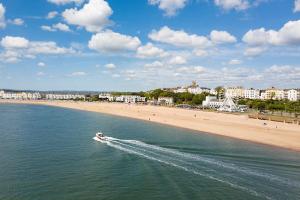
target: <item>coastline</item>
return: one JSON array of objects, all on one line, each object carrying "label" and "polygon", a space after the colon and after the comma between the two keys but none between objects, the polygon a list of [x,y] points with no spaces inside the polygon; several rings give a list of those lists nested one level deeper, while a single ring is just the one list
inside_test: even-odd
[{"label": "coastline", "polygon": [[279,122],[267,121],[267,125],[263,125],[264,121],[254,119],[250,119],[245,115],[238,115],[223,113],[208,112],[197,110],[188,110],[176,108],[162,107],[146,105],[132,105],[117,103],[82,102],[62,101],[45,101],[15,100],[0,100],[0,103],[23,104],[44,105],[81,110],[85,111],[96,112],[126,117],[158,123],[202,132],[234,138],[257,143],[279,147],[296,151],[300,151],[300,126],[293,124],[287,124]]}]

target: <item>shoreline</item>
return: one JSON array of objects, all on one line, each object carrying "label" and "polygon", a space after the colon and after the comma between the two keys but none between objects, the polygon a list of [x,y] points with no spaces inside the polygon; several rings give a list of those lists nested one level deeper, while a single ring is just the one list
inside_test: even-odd
[{"label": "shoreline", "polygon": [[40,100],[36,101],[24,100],[0,100],[0,104],[21,104],[42,105],[66,108],[94,112],[102,113],[141,120],[187,129],[202,132],[206,134],[213,134],[247,141],[291,150],[300,152],[300,126],[293,124],[287,124],[279,122],[267,121],[267,125],[263,125],[264,121],[256,119],[250,119],[245,115],[239,115],[211,112],[207,112],[199,110],[188,110],[176,108],[164,107],[145,105],[133,105],[118,103],[83,102],[63,101],[44,101]]}]

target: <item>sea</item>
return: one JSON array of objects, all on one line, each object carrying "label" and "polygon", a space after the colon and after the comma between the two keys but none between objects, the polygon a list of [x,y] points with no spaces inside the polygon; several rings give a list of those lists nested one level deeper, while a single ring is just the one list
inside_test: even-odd
[{"label": "sea", "polygon": [[[293,199],[300,199],[300,153],[293,151],[215,135],[167,126],[150,122],[97,113],[53,107],[37,105],[0,104],[0,200],[11,200],[117,200],[221,200],[225,199],[240,200],[276,199],[280,200]],[[95,133],[101,131],[109,138],[106,142],[97,141],[94,137]]]}]

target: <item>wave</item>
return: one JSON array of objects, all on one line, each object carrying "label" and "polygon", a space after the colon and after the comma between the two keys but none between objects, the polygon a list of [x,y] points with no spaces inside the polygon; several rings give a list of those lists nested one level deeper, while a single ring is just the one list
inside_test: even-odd
[{"label": "wave", "polygon": [[[247,192],[250,194],[267,199],[273,199],[277,196],[274,193],[274,196],[267,191],[272,187],[269,188],[265,186],[266,182],[277,185],[283,185],[300,189],[300,183],[289,179],[258,171],[239,166],[235,164],[225,162],[215,159],[202,156],[196,154],[181,152],[177,150],[171,149],[149,144],[136,140],[126,140],[110,137],[106,137],[107,141],[102,141],[95,137],[94,139],[108,145],[109,146],[127,153],[132,154],[173,167],[180,169],[186,172],[201,176],[227,185],[233,188]],[[257,180],[261,180],[262,188],[257,189]],[[253,181],[249,181],[249,178],[256,180],[254,184]]]}]

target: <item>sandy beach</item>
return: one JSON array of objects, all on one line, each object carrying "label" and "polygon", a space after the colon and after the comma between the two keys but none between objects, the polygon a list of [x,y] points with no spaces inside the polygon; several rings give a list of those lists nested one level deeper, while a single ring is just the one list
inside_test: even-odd
[{"label": "sandy beach", "polygon": [[[149,121],[203,132],[220,135],[253,142],[299,151],[300,151],[300,126],[293,124],[286,124],[278,122],[255,120],[257,119],[250,119],[245,115],[238,115],[210,112],[163,107],[144,105],[132,105],[116,103],[105,103],[83,102],[53,101],[23,101],[1,100],[0,103],[9,103],[32,104],[46,105],[95,112],[97,112]],[[267,126],[263,124],[267,122]]]}]

